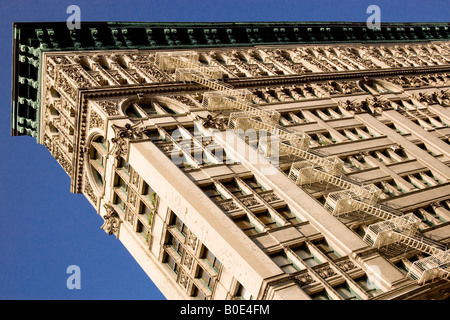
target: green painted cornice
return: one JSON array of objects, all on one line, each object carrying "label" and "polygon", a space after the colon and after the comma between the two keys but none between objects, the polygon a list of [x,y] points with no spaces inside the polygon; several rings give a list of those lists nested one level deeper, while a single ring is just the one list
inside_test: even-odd
[{"label": "green painted cornice", "polygon": [[42,53],[50,51],[113,50],[128,49],[189,49],[211,47],[237,47],[241,46],[337,43],[372,43],[425,41],[450,39],[450,23],[381,23],[380,30],[372,30],[367,27],[365,22],[175,22],[81,22],[81,28],[72,31],[67,28],[66,22],[19,22],[13,24],[13,70],[11,136],[27,135],[39,138],[41,63]]}]

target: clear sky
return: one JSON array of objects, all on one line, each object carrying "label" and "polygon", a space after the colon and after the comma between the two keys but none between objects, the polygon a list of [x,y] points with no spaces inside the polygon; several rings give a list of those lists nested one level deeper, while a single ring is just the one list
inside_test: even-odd
[{"label": "clear sky", "polygon": [[[12,23],[20,21],[66,21],[69,15],[65,12],[68,6],[74,4],[81,8],[81,20],[90,21],[320,21],[366,21],[369,16],[366,12],[367,7],[373,3],[381,8],[381,22],[437,22],[450,21],[450,0],[395,1],[355,0],[350,1],[250,0],[205,0],[201,1],[161,0],[58,1],[26,0],[1,0],[0,5],[1,47],[0,68],[0,137],[0,261],[0,299],[165,299],[115,236],[108,236],[100,227],[103,221],[83,196],[69,192],[69,178],[47,150],[30,137],[10,137],[12,34]],[[81,271],[81,289],[68,289],[65,282],[69,276],[66,272],[69,265],[78,265]]]}]

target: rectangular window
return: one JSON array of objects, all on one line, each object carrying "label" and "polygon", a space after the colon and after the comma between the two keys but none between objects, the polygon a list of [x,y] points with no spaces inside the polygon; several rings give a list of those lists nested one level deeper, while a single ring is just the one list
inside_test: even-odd
[{"label": "rectangular window", "polygon": [[166,253],[166,257],[165,262],[170,269],[176,274],[178,274],[179,270],[179,266],[178,265],[175,261],[170,255]]},{"label": "rectangular window", "polygon": [[330,296],[329,296],[325,290],[322,291],[317,293],[310,296],[312,300],[332,300]]},{"label": "rectangular window", "polygon": [[117,180],[116,187],[119,188],[120,188],[120,190],[126,194],[127,194],[128,190],[128,186],[126,182],[118,175],[117,176]]},{"label": "rectangular window", "polygon": [[200,267],[197,275],[197,279],[198,277],[205,285],[208,289],[212,291],[213,284],[213,280],[212,279],[209,275],[204,269],[201,268]]},{"label": "rectangular window", "polygon": [[255,213],[255,216],[265,225],[270,229],[276,228],[276,227],[280,226],[272,217],[267,210],[264,211],[259,213]]},{"label": "rectangular window", "polygon": [[122,169],[128,176],[130,173],[130,166],[128,162],[126,162],[122,157],[119,162],[119,168]]},{"label": "rectangular window", "polygon": [[219,260],[215,257],[209,249],[205,248],[203,253],[203,257],[216,272],[218,272],[220,268],[221,264]]},{"label": "rectangular window", "polygon": [[266,191],[262,185],[258,183],[254,177],[250,178],[244,179],[244,181],[254,192],[259,193],[265,191]]},{"label": "rectangular window", "polygon": [[150,238],[150,233],[146,226],[140,221],[138,219],[137,224],[137,232],[148,242]]},{"label": "rectangular window", "polygon": [[237,218],[233,219],[237,226],[242,230],[243,230],[246,235],[251,236],[259,233],[259,230],[250,222],[249,218],[245,215],[244,216]]},{"label": "rectangular window", "polygon": [[169,238],[168,243],[180,257],[183,255],[184,251],[184,249],[180,242],[172,235],[170,234]]},{"label": "rectangular window", "polygon": [[241,300],[252,300],[252,295],[250,295],[250,294],[243,285],[238,282],[237,288],[235,296],[236,299]]},{"label": "rectangular window", "polygon": [[317,247],[317,248],[329,258],[332,260],[334,260],[340,257],[340,255],[332,248],[331,247],[325,239],[324,239],[320,241],[313,244]]},{"label": "rectangular window", "polygon": [[206,300],[206,297],[201,290],[194,286],[193,296],[198,300]]},{"label": "rectangular window", "polygon": [[287,256],[285,252],[279,252],[281,253],[277,253],[270,256],[273,261],[285,272],[290,274],[296,272],[300,270]]},{"label": "rectangular window", "polygon": [[279,214],[292,224],[296,225],[297,224],[301,223],[301,220],[295,216],[293,214],[288,206],[286,206],[276,209],[276,210]]},{"label": "rectangular window", "polygon": [[152,203],[154,206],[156,203],[156,197],[157,195],[155,191],[144,181],[143,193]]},{"label": "rectangular window", "polygon": [[179,232],[185,236],[186,236],[188,229],[186,225],[182,222],[180,218],[178,218],[175,214],[174,216],[174,220],[173,224],[177,229]]},{"label": "rectangular window", "polygon": [[333,288],[340,296],[344,298],[344,300],[361,300],[361,298],[350,288],[348,284],[345,283],[343,284]]},{"label": "rectangular window", "polygon": [[141,209],[139,213],[145,217],[148,221],[148,225],[151,225],[153,216],[153,210],[152,210],[146,205],[142,202],[141,203]]},{"label": "rectangular window", "polygon": [[354,280],[368,295],[372,297],[380,293],[382,293],[381,289],[379,289],[366,275],[360,278]]},{"label": "rectangular window", "polygon": [[126,206],[125,202],[121,199],[119,195],[115,194],[114,197],[114,204],[118,205],[120,209],[124,212],[125,212]]},{"label": "rectangular window", "polygon": [[216,188],[214,184],[210,184],[212,185],[202,186],[201,188],[206,195],[213,201],[215,202],[226,199],[221,194]]},{"label": "rectangular window", "polygon": [[224,182],[222,183],[225,188],[236,197],[243,195],[245,195],[245,193],[239,186],[235,180],[233,180],[229,182]]},{"label": "rectangular window", "polygon": [[161,135],[159,131],[157,130],[151,130],[146,133],[146,136],[153,142],[159,142],[163,140],[164,140]]},{"label": "rectangular window", "polygon": [[312,267],[317,265],[321,263],[316,257],[314,257],[310,251],[306,246],[307,245],[303,245],[303,246],[293,249],[295,254],[305,262],[308,266]]}]

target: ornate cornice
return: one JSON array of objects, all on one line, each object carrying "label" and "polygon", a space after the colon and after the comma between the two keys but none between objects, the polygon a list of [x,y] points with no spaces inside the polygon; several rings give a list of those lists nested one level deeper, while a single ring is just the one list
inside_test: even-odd
[{"label": "ornate cornice", "polygon": [[[11,135],[29,135],[39,138],[40,81],[42,62],[42,52],[62,51],[145,49],[183,49],[248,47],[270,45],[321,44],[417,42],[440,41],[450,39],[450,24],[445,22],[441,23],[382,23],[379,30],[369,30],[364,22],[255,22],[223,23],[216,22],[200,23],[182,23],[172,22],[162,23],[140,22],[81,22],[81,31],[69,30],[65,22],[20,22],[13,25],[13,75]],[[163,75],[156,70],[146,70],[159,80]],[[95,80],[84,77],[81,72],[80,81],[96,82]],[[21,115],[27,115],[27,121],[20,121]],[[253,71],[244,67],[249,73]]]}]

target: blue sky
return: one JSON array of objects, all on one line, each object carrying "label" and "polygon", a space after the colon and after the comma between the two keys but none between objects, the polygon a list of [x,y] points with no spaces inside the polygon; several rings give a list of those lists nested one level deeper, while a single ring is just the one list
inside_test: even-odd
[{"label": "blue sky", "polygon": [[[0,299],[165,299],[115,236],[108,236],[100,227],[103,221],[83,196],[69,193],[69,178],[47,150],[30,137],[10,137],[12,26],[13,21],[65,21],[69,15],[65,12],[68,6],[74,4],[80,7],[82,20],[91,21],[366,21],[369,16],[365,9],[373,3],[381,8],[381,22],[401,22],[424,21],[435,22],[450,21],[450,0],[404,1],[337,1],[235,0],[222,1],[140,0],[79,1],[2,0],[0,4],[1,46],[0,71],[0,113],[0,148],[2,152],[0,166]],[[79,265],[81,272],[81,289],[70,290],[66,287],[67,269],[71,265]]]}]

